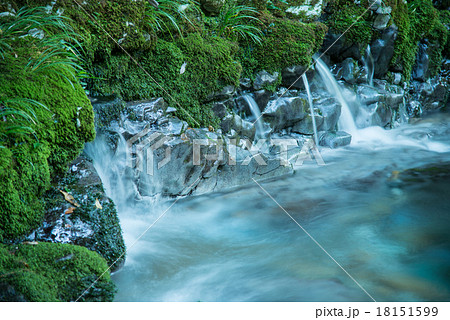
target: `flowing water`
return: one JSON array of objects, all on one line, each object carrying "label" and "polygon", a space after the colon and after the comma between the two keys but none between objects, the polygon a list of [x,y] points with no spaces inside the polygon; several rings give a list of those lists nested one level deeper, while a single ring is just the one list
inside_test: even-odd
[{"label": "flowing water", "polygon": [[371,86],[373,86],[374,66],[374,61],[371,51],[370,45],[368,45],[365,52],[365,57],[363,58],[364,66],[365,70],[367,74],[367,83]]},{"label": "flowing water", "polygon": [[[306,162],[293,176],[260,183],[292,216],[377,301],[448,301],[450,297],[450,191],[450,118],[448,114],[439,114],[380,134],[373,128],[362,129],[362,134],[373,139],[335,150],[321,149],[326,166],[317,166],[314,161]],[[112,276],[118,288],[116,301],[370,301],[369,297],[261,189],[255,184],[231,191],[181,199],[172,206],[174,200],[136,198],[133,186],[123,166],[125,162],[124,151],[110,154],[99,136],[88,149],[101,176],[107,192],[117,204],[128,252],[125,266]],[[441,167],[403,175],[403,169],[427,166]],[[146,233],[135,243],[135,240],[147,229]]]},{"label": "flowing water", "polygon": [[324,62],[319,58],[317,57],[315,66],[324,84],[327,91],[333,96],[334,96],[341,105],[341,113],[338,124],[340,130],[346,131],[352,135],[353,139],[357,138],[358,129],[357,128],[354,119],[347,101],[343,95],[342,90],[334,77]]},{"label": "flowing water", "polygon": [[258,138],[263,138],[265,137],[265,133],[262,116],[259,108],[256,102],[250,94],[244,94],[243,97],[249,106],[250,110],[252,113],[254,119],[254,123],[256,130],[255,137]]},{"label": "flowing water", "polygon": [[320,145],[319,144],[317,130],[317,128],[314,114],[312,96],[310,90],[310,88],[306,74],[307,73],[303,73],[302,75],[302,79],[307,92],[308,100],[312,122],[313,127],[314,139],[316,146]]}]

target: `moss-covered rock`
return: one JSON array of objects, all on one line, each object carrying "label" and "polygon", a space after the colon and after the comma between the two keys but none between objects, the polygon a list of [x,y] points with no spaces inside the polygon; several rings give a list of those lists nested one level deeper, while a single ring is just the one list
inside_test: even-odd
[{"label": "moss-covered rock", "polygon": [[115,287],[111,280],[108,272],[106,272],[108,267],[105,260],[99,255],[83,247],[66,244],[40,243],[33,242],[15,245],[0,245],[0,301],[75,301],[80,297],[79,301],[112,301],[115,291]]},{"label": "moss-covered rock", "polygon": [[67,163],[75,158],[81,151],[85,142],[93,139],[95,135],[93,110],[91,105],[79,83],[68,81],[72,76],[67,68],[61,65],[34,72],[25,71],[24,66],[33,49],[28,47],[28,42],[24,40],[15,47],[16,56],[9,56],[4,60],[0,59],[0,71],[3,75],[0,79],[0,99],[18,98],[25,99],[32,99],[46,106],[48,110],[42,107],[32,106],[39,122],[30,125],[35,131],[35,135],[17,137],[12,135],[0,142],[4,148],[0,149],[0,238],[15,238],[28,232],[41,221],[43,214],[43,207],[41,196],[49,188],[51,177],[56,173],[64,171]]},{"label": "moss-covered rock", "polygon": [[265,70],[271,73],[276,72],[280,73],[283,68],[294,65],[302,65],[306,66],[310,64],[312,55],[318,51],[322,43],[327,30],[326,26],[321,23],[310,23],[308,24],[297,21],[284,18],[279,18],[265,14],[259,18],[265,26],[262,29],[264,33],[264,37],[261,44],[255,44],[249,43],[243,44],[240,53],[240,57],[244,70],[244,76],[250,77],[257,71]]},{"label": "moss-covered rock", "polygon": [[[106,96],[116,94],[128,101],[146,99],[154,97],[163,97],[172,106],[178,109],[177,116],[186,121],[192,126],[205,126],[217,124],[217,120],[206,103],[209,95],[227,85],[237,85],[241,71],[241,66],[234,58],[237,48],[234,44],[224,39],[215,37],[201,37],[198,33],[193,33],[182,39],[172,42],[159,40],[153,50],[137,52],[135,57],[139,65],[132,61],[124,54],[117,54],[104,63],[96,65],[96,73],[102,78],[94,81],[94,90],[100,94]],[[180,73],[181,66],[186,62],[185,73]]]}]

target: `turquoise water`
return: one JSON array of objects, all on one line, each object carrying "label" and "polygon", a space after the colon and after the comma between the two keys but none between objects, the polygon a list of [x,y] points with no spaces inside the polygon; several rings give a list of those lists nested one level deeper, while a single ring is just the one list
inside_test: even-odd
[{"label": "turquoise water", "polygon": [[[112,183],[108,174],[101,174],[109,193],[117,203],[128,249],[126,265],[112,276],[118,287],[116,301],[371,301],[370,297],[354,282],[356,281],[377,301],[450,301],[450,143],[449,115],[439,114],[388,132],[371,129],[361,132],[362,137],[358,143],[337,150],[321,149],[326,166],[317,166],[314,162],[306,163],[293,176],[262,182],[261,186],[356,280],[354,281],[256,184],[243,187],[230,192],[180,199],[133,247],[133,243],[174,201],[154,200],[126,201],[119,183]],[[404,171],[411,168],[434,167],[419,171]],[[102,165],[101,159],[97,159],[97,166]]]}]

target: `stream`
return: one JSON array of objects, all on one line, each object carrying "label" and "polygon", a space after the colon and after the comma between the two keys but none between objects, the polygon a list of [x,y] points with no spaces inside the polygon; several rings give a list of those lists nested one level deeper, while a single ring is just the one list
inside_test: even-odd
[{"label": "stream", "polygon": [[[441,170],[450,170],[450,114],[438,113],[391,130],[371,127],[359,131],[359,139],[346,148],[320,150],[326,166],[319,166],[313,161],[306,161],[294,175],[258,183],[356,280],[354,281],[256,184],[246,186],[230,191],[180,199],[171,207],[175,200],[150,198],[135,200],[130,182],[118,171],[124,160],[120,154],[112,155],[105,152],[101,139],[97,139],[90,150],[107,192],[117,205],[128,250],[125,266],[111,276],[119,289],[115,301],[371,301],[370,297],[357,285],[356,281],[377,301],[446,301],[450,298],[450,180],[442,176]],[[436,176],[415,174],[412,178],[402,178],[402,170],[429,165],[441,166]],[[138,242],[134,241],[147,229]]]}]

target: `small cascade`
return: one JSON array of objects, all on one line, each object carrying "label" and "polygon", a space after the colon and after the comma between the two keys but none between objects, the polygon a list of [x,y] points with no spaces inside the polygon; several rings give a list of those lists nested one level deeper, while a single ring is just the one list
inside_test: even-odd
[{"label": "small cascade", "polygon": [[256,138],[264,138],[265,136],[265,132],[263,124],[262,116],[259,108],[256,102],[250,94],[244,94],[243,97],[249,106],[251,112],[255,120],[254,124],[256,128]]},{"label": "small cascade", "polygon": [[307,93],[310,110],[311,117],[313,126],[314,136],[314,140],[317,147],[319,144],[318,139],[317,128],[314,113],[313,107],[312,96],[310,90],[310,88],[306,74],[307,73],[303,73],[302,75],[302,79],[304,83]]},{"label": "small cascade", "polygon": [[341,105],[341,115],[338,123],[339,129],[345,131],[349,133],[353,136],[355,136],[358,130],[355,123],[354,119],[349,106],[346,100],[343,95],[342,90],[324,62],[319,58],[314,61],[316,61],[316,68],[328,92],[336,98]]},{"label": "small cascade", "polygon": [[373,86],[374,66],[374,61],[371,51],[370,45],[368,45],[366,49],[365,56],[363,59],[364,65],[367,75],[367,81],[370,86]]}]

